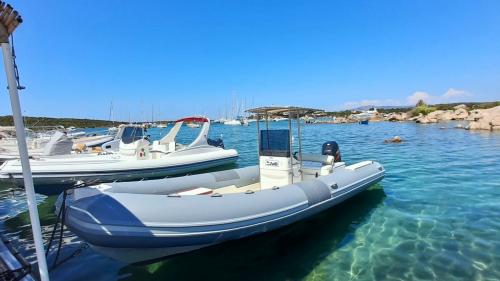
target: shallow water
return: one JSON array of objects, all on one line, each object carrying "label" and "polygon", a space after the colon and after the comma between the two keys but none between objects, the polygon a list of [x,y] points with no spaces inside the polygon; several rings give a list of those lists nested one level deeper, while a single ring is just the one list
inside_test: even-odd
[{"label": "shallow water", "polygon": [[[371,123],[367,125],[350,124],[340,125],[308,125],[303,127],[303,142],[306,152],[320,152],[323,141],[334,140],[339,142],[343,159],[349,163],[366,159],[381,161],[387,171],[386,178],[378,184],[346,202],[310,219],[273,232],[232,242],[169,258],[153,264],[134,266],[128,266],[102,256],[87,248],[52,271],[52,280],[201,280],[409,280],[500,280],[500,133],[472,132],[453,128],[453,123],[422,125],[410,123]],[[0,207],[1,229],[20,249],[22,253],[33,259],[30,226],[23,192],[11,191],[4,185],[0,194]],[[239,167],[257,163],[255,123],[248,127],[212,126],[211,137],[223,136],[226,147],[235,148],[240,152]],[[54,196],[38,195],[39,209],[47,238],[55,219],[53,213]],[[67,232],[61,258],[72,254],[85,244]],[[400,135],[405,141],[399,144],[386,144],[382,140]],[[151,129],[149,133],[154,140],[168,130]],[[186,129],[180,139],[192,138],[196,129]],[[278,122],[271,126],[286,127],[287,122]],[[51,254],[49,262],[55,257]]]}]

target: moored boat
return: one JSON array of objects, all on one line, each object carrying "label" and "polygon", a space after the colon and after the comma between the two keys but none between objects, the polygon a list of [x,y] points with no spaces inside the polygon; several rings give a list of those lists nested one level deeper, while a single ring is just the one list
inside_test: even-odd
[{"label": "moored boat", "polygon": [[[174,178],[134,182],[108,183],[73,190],[72,203],[68,204],[66,220],[68,227],[96,250],[116,259],[131,263],[155,259],[273,230],[306,218],[336,205],[366,189],[383,178],[385,170],[378,162],[364,161],[350,165],[342,162],[337,142],[330,141],[323,144],[321,155],[302,153],[300,127],[297,121],[299,148],[294,154],[292,142],[291,122],[289,118],[289,129],[259,130],[257,121],[259,136],[259,166]],[[249,110],[259,116],[285,114],[289,116],[302,115],[313,109],[290,107],[266,107]]]},{"label": "moored boat", "polygon": [[[180,119],[167,135],[160,140],[150,143],[141,128],[137,128],[121,139],[118,152],[114,153],[86,154],[62,155],[34,158],[30,161],[34,182],[37,187],[43,185],[53,186],[62,184],[66,185],[74,183],[80,180],[87,181],[104,181],[127,180],[162,177],[195,171],[235,162],[239,154],[233,149],[224,149],[222,140],[215,141],[208,138],[210,123],[208,119],[199,117]],[[22,170],[20,160],[10,160],[0,166],[0,181],[13,181],[18,184],[22,183]],[[177,133],[184,122],[202,122],[203,126],[200,130],[199,134],[193,142],[187,145],[180,144],[176,140]]]},{"label": "moored boat", "polygon": [[234,119],[229,119],[227,120],[226,120],[222,123],[225,125],[237,126],[242,125],[242,122],[240,120]]}]

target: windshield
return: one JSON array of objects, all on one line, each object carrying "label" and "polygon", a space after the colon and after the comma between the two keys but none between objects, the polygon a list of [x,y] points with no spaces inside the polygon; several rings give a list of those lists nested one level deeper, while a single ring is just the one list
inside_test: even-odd
[{"label": "windshield", "polygon": [[142,139],[144,135],[144,131],[143,128],[135,127],[127,127],[125,128],[124,128],[121,140],[124,144],[128,144],[136,141]]},{"label": "windshield", "polygon": [[285,129],[280,130],[261,130],[260,139],[260,155],[263,156],[289,157],[290,157],[290,138],[289,140],[290,135],[289,130]]}]

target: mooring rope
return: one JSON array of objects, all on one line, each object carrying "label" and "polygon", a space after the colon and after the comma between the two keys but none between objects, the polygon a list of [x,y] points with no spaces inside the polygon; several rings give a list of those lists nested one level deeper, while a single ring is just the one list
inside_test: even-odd
[{"label": "mooring rope", "polygon": [[12,32],[11,37],[11,48],[13,63],[15,75],[15,77],[17,84],[17,89],[19,90],[23,90],[26,88],[23,86],[21,86],[20,81],[20,79],[18,67],[16,63],[16,59],[14,43],[14,37]]},{"label": "mooring rope", "polygon": [[78,256],[85,249],[89,247],[87,243],[83,242],[81,246],[77,249],[70,255],[62,260],[58,263],[63,242],[65,222],[66,216],[66,203],[69,189],[74,189],[86,187],[94,184],[99,181],[94,181],[86,182],[80,181],[70,188],[65,188],[63,192],[63,197],[54,226],[51,233],[51,236],[48,242],[46,250],[46,257],[48,257],[50,250],[55,239],[56,234],[59,224],[60,224],[57,250],[56,251],[55,258],[52,264],[51,270],[53,270],[59,266],[72,258]]}]

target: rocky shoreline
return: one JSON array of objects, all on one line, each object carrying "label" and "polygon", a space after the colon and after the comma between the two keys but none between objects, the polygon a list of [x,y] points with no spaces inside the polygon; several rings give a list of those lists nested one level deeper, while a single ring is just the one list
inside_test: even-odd
[{"label": "rocky shoreline", "polygon": [[[381,121],[400,122],[415,122],[421,124],[438,123],[444,121],[450,121],[454,120],[459,121],[469,121],[468,125],[464,126],[457,126],[457,128],[463,128],[469,130],[487,130],[491,131],[496,130],[500,130],[500,106],[498,106],[486,109],[470,109],[464,104],[456,106],[449,110],[436,110],[426,114],[419,113],[416,117],[412,110],[405,112],[395,112],[383,114],[378,112],[368,119],[373,122]],[[331,123],[337,124],[344,123],[355,123],[360,121],[357,119],[352,114],[346,117],[336,117]]]}]

